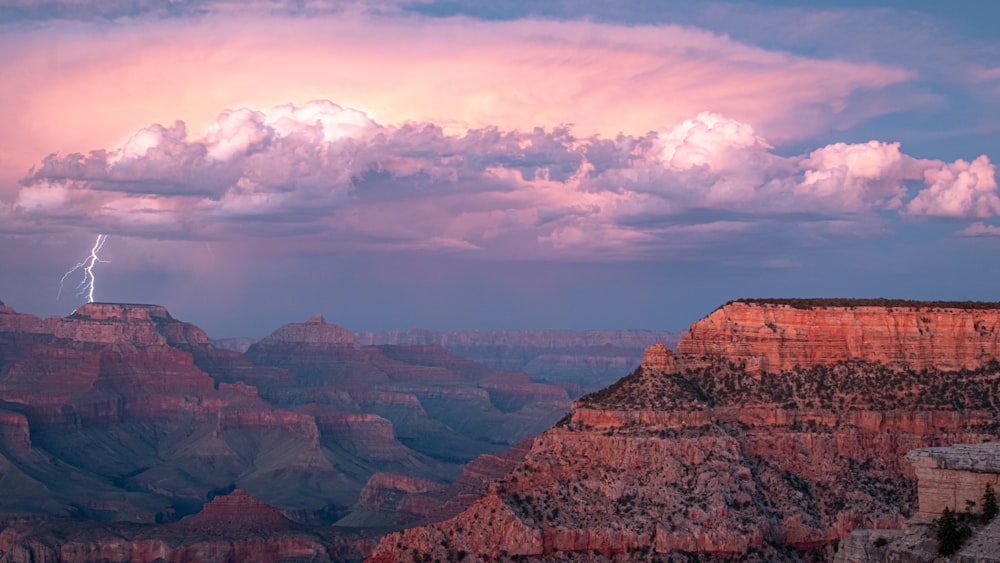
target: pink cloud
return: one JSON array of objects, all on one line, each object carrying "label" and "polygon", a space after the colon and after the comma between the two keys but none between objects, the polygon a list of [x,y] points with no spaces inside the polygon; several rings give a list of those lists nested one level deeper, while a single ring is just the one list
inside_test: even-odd
[{"label": "pink cloud", "polygon": [[[31,174],[12,205],[0,209],[0,227],[8,232],[58,231],[73,228],[143,238],[221,240],[243,237],[310,239],[328,248],[470,252],[496,257],[625,259],[661,255],[665,251],[721,244],[735,236],[748,238],[756,232],[800,245],[884,233],[883,212],[903,209],[907,215],[990,216],[1000,212],[993,166],[986,157],[951,163],[913,158],[901,152],[899,143],[832,144],[799,156],[780,156],[749,124],[709,112],[639,137],[628,136],[576,138],[568,128],[519,132],[490,127],[456,134],[430,123],[381,125],[363,113],[322,100],[299,106],[284,105],[264,111],[239,108],[222,112],[203,136],[190,136],[184,123],[143,128],[118,147],[45,159]],[[913,197],[911,184],[924,184]]]},{"label": "pink cloud", "polygon": [[[20,173],[44,154],[71,152],[79,147],[122,145],[138,124],[183,121],[198,135],[214,122],[218,108],[269,108],[292,101],[333,98],[345,106],[358,108],[381,123],[433,122],[451,131],[492,126],[523,131],[570,122],[579,135],[643,134],[665,123],[675,123],[706,110],[752,124],[773,140],[800,138],[844,123],[855,92],[876,90],[909,79],[912,74],[898,67],[808,58],[757,48],[714,33],[674,25],[644,26],[534,20],[485,21],[456,18],[425,19],[414,16],[371,16],[341,13],[305,18],[261,14],[238,7],[225,8],[197,19],[139,19],[115,23],[51,22],[31,28],[7,28],[0,36],[0,75],[6,77],[0,91],[1,146],[11,147],[4,160]],[[811,119],[790,118],[805,111]],[[340,135],[351,125],[342,121]]]},{"label": "pink cloud", "polygon": [[974,237],[979,236],[1000,236],[1000,227],[993,225],[988,225],[982,222],[976,222],[957,232],[956,234],[960,236]]},{"label": "pink cloud", "polygon": [[863,211],[874,207],[896,209],[900,207],[907,191],[905,181],[920,179],[924,166],[918,160],[901,153],[899,143],[886,143],[873,140],[862,144],[836,143],[813,151],[800,163],[805,173],[804,179],[795,187],[797,193],[822,199],[835,209],[843,211]]},{"label": "pink cloud", "polygon": [[925,183],[930,186],[922,191],[906,206],[906,213],[913,216],[956,217],[975,217],[979,218],[995,216],[1000,212],[1000,198],[997,193],[996,169],[987,156],[983,155],[970,162],[959,159],[953,163],[941,163],[925,170],[923,174]]}]

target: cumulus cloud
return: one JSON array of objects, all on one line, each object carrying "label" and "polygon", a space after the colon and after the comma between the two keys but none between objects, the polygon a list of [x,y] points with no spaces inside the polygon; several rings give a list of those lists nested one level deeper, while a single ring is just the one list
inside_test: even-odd
[{"label": "cumulus cloud", "polygon": [[813,151],[801,162],[805,173],[803,180],[795,187],[800,193],[824,200],[841,211],[859,212],[875,207],[898,209],[907,193],[905,182],[919,179],[925,165],[915,159],[901,153],[899,143],[887,143],[874,140],[863,144],[836,143]]},{"label": "cumulus cloud", "polygon": [[894,143],[832,144],[798,156],[780,156],[749,124],[707,111],[676,125],[640,136],[578,138],[566,127],[519,132],[490,127],[454,134],[432,123],[380,124],[361,112],[322,100],[299,106],[285,105],[264,111],[244,107],[222,112],[202,136],[192,136],[183,122],[146,127],[128,138],[120,147],[46,158],[28,175],[1,228],[8,231],[58,230],[72,227],[158,239],[219,239],[248,236],[311,237],[332,248],[473,252],[512,258],[556,257],[610,259],[654,257],[672,249],[721,245],[759,235],[793,244],[810,244],[883,232],[885,212],[952,217],[986,217],[1000,213],[994,167],[986,157],[951,163],[909,157]]},{"label": "cumulus cloud", "polygon": [[918,194],[906,207],[906,212],[910,215],[919,215],[956,218],[969,217],[981,218],[994,216],[1000,212],[1000,198],[997,194],[997,185],[995,168],[986,155],[981,155],[970,163],[960,159],[953,163],[943,163],[926,169],[923,173],[924,181],[930,186]]}]

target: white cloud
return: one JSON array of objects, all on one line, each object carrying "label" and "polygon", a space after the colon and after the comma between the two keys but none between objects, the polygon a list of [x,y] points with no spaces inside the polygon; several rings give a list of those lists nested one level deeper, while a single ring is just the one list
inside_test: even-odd
[{"label": "white cloud", "polygon": [[706,166],[716,169],[730,168],[732,164],[727,158],[733,152],[754,148],[765,149],[773,148],[761,138],[756,136],[751,125],[708,112],[703,112],[693,119],[685,120],[680,124],[659,134],[658,141],[662,146],[664,163],[667,168],[675,170],[686,170],[699,166]]},{"label": "white cloud", "polygon": [[273,134],[273,130],[263,124],[265,117],[263,113],[244,108],[237,110],[223,112],[210,127],[206,140],[209,158],[215,160],[227,160],[238,154],[247,152],[253,149],[260,150]]},{"label": "white cloud", "polygon": [[836,210],[858,212],[876,207],[890,209],[899,208],[906,193],[905,181],[921,178],[921,166],[919,161],[901,153],[899,143],[887,143],[873,140],[862,144],[835,143],[811,152],[801,163],[805,178],[795,187],[796,194],[821,199]]},{"label": "white cloud", "polygon": [[68,203],[71,197],[70,189],[64,184],[47,182],[42,181],[32,185],[30,189],[21,189],[14,204],[15,210],[24,213],[45,212],[62,208]]},{"label": "white cloud", "polygon": [[961,159],[951,164],[945,163],[926,169],[923,174],[925,183],[930,186],[922,191],[906,206],[906,214],[940,217],[967,218],[975,217],[980,218],[990,217],[1000,213],[1000,198],[997,193],[996,170],[987,156],[983,155],[970,162]]},{"label": "white cloud", "polygon": [[[565,128],[519,132],[488,128],[452,134],[429,122],[384,127],[362,113],[324,100],[300,106],[284,105],[265,111],[243,108],[223,112],[203,137],[190,138],[184,123],[141,129],[119,149],[47,158],[25,181],[5,230],[62,229],[69,225],[152,238],[317,237],[342,247],[468,251],[514,258],[560,257],[614,259],[656,256],[668,249],[718,245],[760,236],[793,244],[819,244],[846,237],[870,236],[886,230],[880,212],[902,209],[909,215],[984,217],[1000,213],[993,167],[986,157],[952,163],[915,159],[903,153],[898,143],[831,144],[800,156],[781,156],[748,124],[709,112],[645,136],[577,139]],[[913,184],[926,186],[908,204]]]}]

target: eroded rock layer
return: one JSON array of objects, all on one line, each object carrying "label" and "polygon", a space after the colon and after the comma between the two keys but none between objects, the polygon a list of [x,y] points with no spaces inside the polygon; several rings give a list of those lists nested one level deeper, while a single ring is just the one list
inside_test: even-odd
[{"label": "eroded rock layer", "polygon": [[[406,482],[422,482],[438,493],[432,505],[381,505],[362,521],[365,526],[392,527],[413,517],[423,518],[464,491],[454,491],[448,483],[462,474],[462,464],[482,454],[498,452],[550,426],[570,405],[564,387],[535,383],[522,373],[497,373],[434,346],[377,348],[360,346],[351,332],[317,317],[283,327],[254,346],[250,362],[242,353],[215,348],[201,329],[175,319],[158,305],[94,303],[82,306],[70,317],[40,319],[0,305],[0,535],[43,538],[50,550],[0,540],[0,560],[49,559],[60,550],[78,550],[85,555],[57,555],[64,560],[171,558],[206,560],[204,552],[179,550],[184,540],[166,538],[169,556],[158,547],[126,546],[132,539],[150,534],[132,525],[175,522],[218,494],[240,488],[270,507],[236,494],[220,506],[208,505],[207,514],[258,513],[254,533],[285,532],[284,518],[308,526],[329,525],[352,513],[367,482],[372,483],[370,499],[378,505],[378,475],[397,475],[396,484],[383,479],[384,489]],[[121,525],[98,543],[61,543],[60,537],[73,535],[89,526],[104,529]],[[300,557],[254,538],[262,561]],[[211,543],[205,548],[231,554],[232,561],[246,559],[232,548]],[[219,533],[249,524],[215,518]],[[200,524],[175,533],[202,532],[208,528]],[[33,522],[27,529],[14,524],[26,518]]]},{"label": "eroded rock layer", "polygon": [[930,305],[856,306],[842,301],[828,307],[812,303],[733,303],[693,325],[674,358],[663,346],[649,347],[643,367],[614,385],[576,401],[572,415],[535,440],[524,462],[465,511],[449,520],[392,534],[382,540],[370,560],[380,562],[440,559],[571,561],[624,561],[713,560],[730,557],[755,561],[827,561],[853,529],[897,528],[917,507],[916,475],[903,455],[915,448],[994,439],[998,436],[1000,372],[994,353],[995,307]]},{"label": "eroded rock layer", "polygon": [[1000,304],[837,299],[819,300],[748,300],[728,303],[694,324],[678,344],[678,355],[687,358],[688,366],[702,357],[724,357],[735,363],[742,363],[751,371],[768,371],[772,372],[857,359],[884,364],[901,369],[922,370],[927,369],[951,371],[962,369],[975,369],[1000,356]]},{"label": "eroded rock layer", "polygon": [[979,503],[987,485],[1000,489],[1000,443],[981,444],[958,444],[948,447],[921,448],[908,453],[905,458],[913,464],[918,481],[919,512],[928,514],[939,515],[947,508],[954,512],[959,512],[965,508],[967,502]]}]

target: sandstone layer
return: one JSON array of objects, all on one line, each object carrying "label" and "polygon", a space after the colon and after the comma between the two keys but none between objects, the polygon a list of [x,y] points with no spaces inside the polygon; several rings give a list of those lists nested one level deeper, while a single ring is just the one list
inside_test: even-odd
[{"label": "sandstone layer", "polygon": [[[687,366],[703,357],[724,357],[733,362],[744,364],[749,371],[777,372],[798,367],[806,368],[853,359],[861,359],[902,369],[955,371],[961,369],[975,369],[1000,356],[1000,304],[980,303],[952,303],[890,302],[883,300],[846,300],[759,300],[730,302],[693,324],[678,344],[678,355],[686,358]],[[897,303],[888,307],[878,303]]]},{"label": "sandstone layer", "polygon": [[954,306],[915,304],[876,307],[842,302],[729,303],[693,326],[681,341],[677,357],[661,346],[648,348],[643,367],[614,385],[576,401],[571,415],[535,440],[523,463],[453,519],[389,535],[381,541],[370,560],[380,562],[462,559],[487,560],[589,561],[714,560],[731,557],[754,561],[822,561],[831,559],[842,541],[856,528],[895,529],[917,509],[916,474],[903,455],[916,448],[997,439],[1000,368],[995,360],[996,305]]},{"label": "sandstone layer", "polygon": [[958,512],[964,509],[967,501],[979,503],[987,485],[1000,489],[1000,443],[992,442],[980,444],[958,444],[948,447],[923,448],[912,451],[906,455],[906,459],[912,463],[918,480],[919,511],[927,514],[940,515],[946,507],[952,511]]}]

